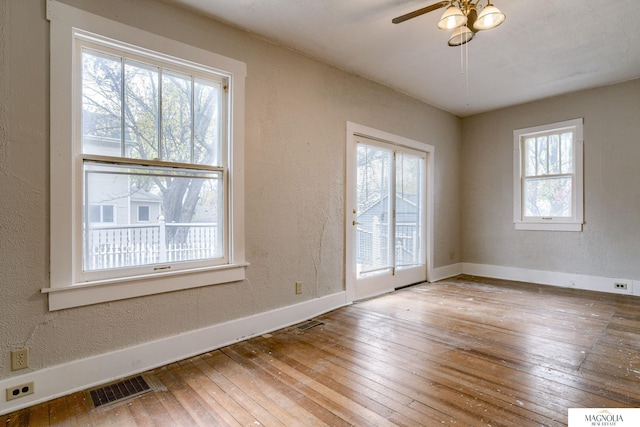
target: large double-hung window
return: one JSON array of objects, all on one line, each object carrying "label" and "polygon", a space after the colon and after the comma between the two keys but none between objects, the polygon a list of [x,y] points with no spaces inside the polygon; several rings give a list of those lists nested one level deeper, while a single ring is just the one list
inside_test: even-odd
[{"label": "large double-hung window", "polygon": [[243,63],[104,19],[56,2],[47,5],[51,28],[51,286],[44,290],[49,293],[50,308],[55,309],[244,279],[242,179],[243,96],[246,67]]},{"label": "large double-hung window", "polygon": [[[226,263],[228,258],[225,232],[228,166],[226,160],[227,143],[225,122],[227,78],[129,52],[87,40],[79,34],[77,40],[80,90],[75,105],[75,115],[81,118],[80,133],[83,174],[83,272],[92,272],[87,277],[118,277],[127,269],[133,274],[153,266],[154,270],[168,270],[201,261],[208,265]],[[116,207],[123,219],[109,227],[95,226],[87,209],[93,204],[107,202]],[[155,198],[158,214],[148,225],[140,226],[131,221],[136,212],[131,209],[139,199]]]}]

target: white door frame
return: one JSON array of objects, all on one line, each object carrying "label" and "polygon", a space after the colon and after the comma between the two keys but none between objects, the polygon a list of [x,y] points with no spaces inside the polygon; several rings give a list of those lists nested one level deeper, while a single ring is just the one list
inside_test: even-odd
[{"label": "white door frame", "polygon": [[384,142],[389,144],[408,148],[426,153],[426,203],[425,240],[424,244],[426,261],[427,281],[430,281],[433,275],[434,207],[435,198],[434,193],[434,163],[435,146],[351,122],[347,122],[346,141],[346,147],[345,182],[346,186],[345,195],[345,282],[347,298],[347,303],[353,302],[356,297],[356,256],[354,244],[355,238],[355,228],[352,224],[353,218],[353,213],[357,206],[356,193],[356,187],[355,164],[357,156],[357,137],[363,137]]}]

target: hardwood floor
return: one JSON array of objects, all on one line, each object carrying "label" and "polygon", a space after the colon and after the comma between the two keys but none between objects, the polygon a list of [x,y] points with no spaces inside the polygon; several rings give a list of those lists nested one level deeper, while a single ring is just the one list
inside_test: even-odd
[{"label": "hardwood floor", "polygon": [[415,286],[346,307],[316,318],[324,324],[302,332],[292,327],[151,371],[167,389],[150,392],[122,402],[89,410],[81,392],[0,417],[5,426],[188,426],[247,425],[286,426],[342,425],[465,426],[566,426],[568,407],[640,407],[640,298],[462,276],[437,283]]}]

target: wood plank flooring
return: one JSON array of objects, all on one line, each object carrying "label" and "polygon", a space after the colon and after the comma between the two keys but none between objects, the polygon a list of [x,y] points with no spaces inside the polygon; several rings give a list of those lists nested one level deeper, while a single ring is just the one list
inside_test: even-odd
[{"label": "wood plank flooring", "polygon": [[0,426],[268,426],[386,426],[566,426],[568,407],[640,407],[640,298],[462,276],[441,282],[415,286],[328,313],[316,319],[324,323],[301,333],[295,326],[151,371],[167,389],[151,392],[119,403],[89,410],[81,392],[0,417]]}]

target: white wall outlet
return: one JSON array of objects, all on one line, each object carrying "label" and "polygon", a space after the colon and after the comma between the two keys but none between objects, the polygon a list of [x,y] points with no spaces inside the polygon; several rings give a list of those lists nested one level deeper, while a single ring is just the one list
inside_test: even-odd
[{"label": "white wall outlet", "polygon": [[28,346],[24,348],[17,349],[11,351],[11,370],[13,371],[23,369],[29,367],[29,351]]},{"label": "white wall outlet", "polygon": [[297,294],[301,294],[302,292],[302,282],[296,282],[295,285],[295,293]]},{"label": "white wall outlet", "polygon": [[616,282],[615,281],[614,286],[615,289],[624,290],[628,289],[628,284],[624,282]]}]

